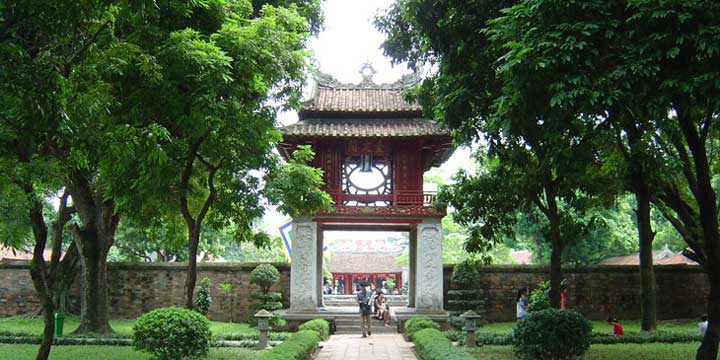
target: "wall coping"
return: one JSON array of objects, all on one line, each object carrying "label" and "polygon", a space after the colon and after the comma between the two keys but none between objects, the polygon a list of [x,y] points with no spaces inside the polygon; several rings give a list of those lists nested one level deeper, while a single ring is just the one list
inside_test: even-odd
[{"label": "wall coping", "polygon": [[[134,270],[152,270],[185,271],[187,267],[187,262],[160,263],[132,262],[112,262],[107,264],[109,269]],[[587,265],[583,266],[567,266],[562,268],[562,272],[566,274],[595,272],[616,273],[639,273],[638,267],[633,265]],[[546,265],[487,265],[478,267],[479,272],[500,273],[504,272],[515,273],[549,273],[550,268]],[[220,263],[210,263],[200,262],[197,267],[197,271],[229,270],[244,271],[253,269],[261,263],[238,263],[234,262]],[[679,272],[702,273],[706,272],[702,266],[679,265],[655,265],[654,270],[659,273],[666,272]],[[0,269],[30,269],[30,261],[15,261],[13,262],[0,262]],[[290,271],[290,263],[271,263],[281,271]],[[454,265],[445,264],[443,270],[452,272]]]},{"label": "wall coping", "polygon": [[[187,262],[177,262],[169,263],[157,262],[153,263],[141,262],[112,262],[108,263],[108,270],[120,269],[118,270],[155,270],[178,271],[185,271],[187,268]],[[237,263],[233,262],[223,263],[211,263],[199,262],[197,265],[197,271],[211,271],[215,270],[238,271],[250,271],[262,263]],[[30,269],[30,261],[16,261],[14,262],[8,262],[4,263],[0,262],[0,269]],[[290,271],[290,264],[284,263],[270,263],[281,271]]]},{"label": "wall coping", "polygon": [[[565,274],[580,273],[639,273],[639,267],[634,265],[585,265],[581,266],[564,266],[561,272]],[[485,272],[494,273],[550,273],[550,265],[485,265],[477,268],[481,273]],[[668,272],[678,272],[705,273],[705,269],[701,266],[679,265],[655,265],[654,270],[659,273]],[[448,264],[444,264],[444,271],[452,272],[454,265]]]}]

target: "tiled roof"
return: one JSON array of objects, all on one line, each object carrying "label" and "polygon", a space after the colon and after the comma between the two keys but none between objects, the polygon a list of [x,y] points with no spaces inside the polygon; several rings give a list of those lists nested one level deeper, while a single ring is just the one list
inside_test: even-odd
[{"label": "tiled roof", "polygon": [[383,89],[371,88],[343,89],[329,88],[320,86],[315,97],[301,105],[301,111],[306,112],[419,112],[422,108],[417,104],[406,101],[403,97],[401,89]]},{"label": "tiled roof", "polygon": [[328,260],[328,268],[330,272],[335,273],[389,273],[402,271],[402,266],[396,264],[396,260],[399,254],[357,252],[359,253],[334,253]]},{"label": "tiled roof", "polygon": [[372,81],[372,77],[365,77],[361,83],[355,84],[341,83],[328,74],[319,73],[316,77],[317,86],[311,99],[301,104],[301,113],[330,112],[334,113],[381,112],[415,112],[420,113],[421,107],[417,104],[406,101],[402,94],[402,90],[418,82],[418,78],[414,74],[405,75],[395,83],[387,84],[376,84]]},{"label": "tiled roof", "polygon": [[449,136],[449,132],[443,130],[439,128],[432,122],[428,120],[419,118],[390,118],[388,119],[306,119],[296,123],[280,128],[284,136],[331,137],[408,137],[431,136]]}]

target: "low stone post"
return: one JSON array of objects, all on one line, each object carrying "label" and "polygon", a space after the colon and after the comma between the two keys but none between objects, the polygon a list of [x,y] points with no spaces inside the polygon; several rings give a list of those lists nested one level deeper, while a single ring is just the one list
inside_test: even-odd
[{"label": "low stone post", "polygon": [[262,350],[269,348],[268,341],[268,332],[270,331],[269,320],[272,316],[271,313],[263,309],[262,309],[254,315],[258,322],[257,328],[259,332],[259,336],[258,343],[255,349]]},{"label": "low stone post", "polygon": [[475,335],[475,331],[477,327],[476,321],[482,317],[476,313],[474,311],[470,310],[459,316],[465,320],[465,324],[462,330],[466,331],[465,347],[473,348],[477,346],[476,341]]}]

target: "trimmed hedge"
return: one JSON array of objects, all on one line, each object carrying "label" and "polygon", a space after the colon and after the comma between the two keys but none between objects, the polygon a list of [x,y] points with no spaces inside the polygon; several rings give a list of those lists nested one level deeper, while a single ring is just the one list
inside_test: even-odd
[{"label": "trimmed hedge", "polygon": [[572,359],[582,356],[588,349],[590,345],[590,336],[592,329],[590,322],[577,312],[554,309],[546,309],[532,312],[527,316],[517,321],[514,328],[514,337],[513,346],[516,356],[523,359]]},{"label": "trimmed hedge", "polygon": [[263,352],[258,358],[258,360],[297,360],[304,359],[312,355],[317,348],[319,341],[321,340],[319,335],[316,331],[310,330],[302,330],[293,334],[284,342],[268,351]]},{"label": "trimmed hedge", "polygon": [[431,329],[440,330],[440,326],[435,322],[429,318],[425,317],[412,317],[404,323],[404,329],[406,334],[411,341],[414,341],[414,334],[421,330],[430,328]]},{"label": "trimmed hedge", "polygon": [[[674,332],[658,330],[650,333],[640,332],[625,332],[625,336],[613,336],[609,334],[601,333],[592,333],[590,336],[590,344],[632,344],[655,343],[681,343],[698,342],[702,341],[702,335],[696,333],[678,332]],[[475,332],[477,345],[512,345],[513,341],[513,337],[511,333],[494,333],[480,330]],[[459,331],[448,331],[443,334],[452,341],[457,341],[460,345],[464,344],[465,336],[465,332]]]},{"label": "trimmed hedge", "polygon": [[301,330],[311,330],[317,332],[322,340],[327,340],[330,334],[329,333],[330,329],[328,321],[321,319],[315,319],[306,322],[300,325],[298,329]]},{"label": "trimmed hedge", "polygon": [[474,360],[474,357],[466,353],[461,349],[453,346],[450,340],[447,339],[439,330],[432,328],[427,328],[417,331],[414,335],[415,349],[422,360]]}]

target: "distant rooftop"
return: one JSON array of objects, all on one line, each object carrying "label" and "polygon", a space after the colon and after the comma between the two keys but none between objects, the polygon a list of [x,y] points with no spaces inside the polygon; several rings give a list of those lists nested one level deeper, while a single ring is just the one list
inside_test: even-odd
[{"label": "distant rooftop", "polygon": [[[699,265],[698,263],[684,256],[681,252],[675,253],[666,246],[663,250],[653,251],[653,265]],[[599,262],[600,265],[639,265],[639,253],[629,255],[609,257],[604,259]]]}]

